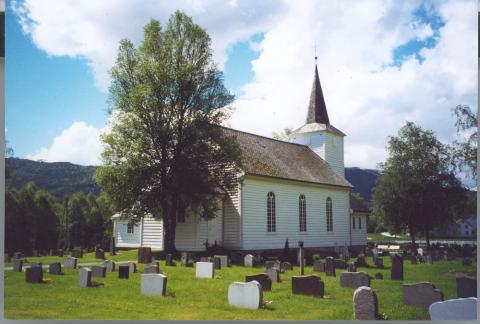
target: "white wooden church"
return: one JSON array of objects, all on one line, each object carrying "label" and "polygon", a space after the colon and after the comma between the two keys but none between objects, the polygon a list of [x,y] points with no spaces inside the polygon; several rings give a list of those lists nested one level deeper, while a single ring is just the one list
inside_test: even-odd
[{"label": "white wooden church", "polygon": [[[367,239],[366,230],[367,226],[368,208],[351,196],[352,186],[344,177],[344,152],[343,139],[345,134],[330,124],[316,65],[315,74],[305,124],[294,131],[288,141],[282,141],[228,128],[224,130],[236,138],[242,150],[243,174],[239,179],[237,190],[219,200],[218,216],[208,222],[194,214],[177,221],[175,247],[181,251],[202,251],[206,249],[205,243],[216,244],[232,251],[254,251],[283,249],[287,237],[291,247],[296,247],[298,241],[303,241],[306,249],[321,250],[349,247],[355,250],[366,245]],[[136,225],[129,225],[127,221],[117,214],[112,217],[114,225],[113,231],[117,247],[124,248],[151,247],[155,249],[163,249],[163,229],[162,222],[146,216]]]}]

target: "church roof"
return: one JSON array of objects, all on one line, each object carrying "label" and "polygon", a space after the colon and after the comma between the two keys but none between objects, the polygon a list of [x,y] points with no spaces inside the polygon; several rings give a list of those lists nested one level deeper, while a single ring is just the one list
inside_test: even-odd
[{"label": "church roof", "polygon": [[366,204],[351,194],[350,195],[350,207],[354,212],[358,212],[369,213],[370,211]]},{"label": "church roof", "polygon": [[309,123],[311,124],[306,124],[293,131],[295,133],[306,133],[320,131],[329,131],[332,133],[342,136],[346,136],[344,133],[335,127],[329,124],[313,123]]},{"label": "church roof", "polygon": [[223,127],[225,131],[228,135],[235,136],[242,152],[242,159],[243,169],[246,174],[278,178],[283,179],[306,182],[351,188],[352,186],[345,178],[339,175],[331,168],[329,164],[315,153],[307,146],[273,139],[245,132]]},{"label": "church roof", "polygon": [[306,124],[316,123],[325,124],[330,124],[328,115],[321,86],[319,78],[317,66],[315,64],[315,73],[310,98],[307,117]]}]

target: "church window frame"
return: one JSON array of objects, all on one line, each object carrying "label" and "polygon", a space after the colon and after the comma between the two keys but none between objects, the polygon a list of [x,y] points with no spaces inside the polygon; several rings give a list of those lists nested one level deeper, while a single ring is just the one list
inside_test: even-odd
[{"label": "church window frame", "polygon": [[352,228],[355,229],[356,227],[356,220],[355,222],[356,217],[352,217]]},{"label": "church window frame", "polygon": [[299,232],[307,232],[307,228],[306,211],[306,198],[304,194],[301,194],[299,197]]},{"label": "church window frame", "polygon": [[128,223],[127,226],[127,234],[134,234],[134,225],[132,223]]},{"label": "church window frame", "polygon": [[362,229],[362,217],[360,216],[358,220],[358,225],[359,223],[358,228],[361,229]]},{"label": "church window frame", "polygon": [[327,197],[326,202],[326,228],[327,232],[333,232],[333,214],[332,199],[329,197]]},{"label": "church window frame", "polygon": [[267,232],[272,233],[276,232],[276,206],[275,195],[272,191],[267,194]]}]

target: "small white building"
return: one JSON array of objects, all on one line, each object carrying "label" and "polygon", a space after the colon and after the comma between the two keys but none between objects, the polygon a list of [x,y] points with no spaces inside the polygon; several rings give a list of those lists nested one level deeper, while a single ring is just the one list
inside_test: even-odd
[{"label": "small white building", "polygon": [[[306,249],[323,249],[342,248],[347,246],[359,248],[367,244],[367,225],[368,209],[351,195],[352,185],[344,178],[344,158],[343,139],[345,134],[330,124],[316,65],[315,75],[305,124],[294,131],[289,142],[273,139],[224,127],[226,134],[235,137],[242,151],[243,174],[238,180],[237,189],[219,199],[219,209],[217,217],[209,221],[202,220],[196,214],[177,220],[175,245],[178,250],[187,251],[202,251],[206,249],[205,243],[216,244],[230,250],[243,251],[275,250],[283,248],[287,237],[293,248],[298,241],[304,241]],[[117,214],[112,217],[114,221],[114,233],[117,247],[133,247],[147,246],[157,249],[163,249],[163,229],[162,222],[147,216],[137,225],[131,226]]]}]

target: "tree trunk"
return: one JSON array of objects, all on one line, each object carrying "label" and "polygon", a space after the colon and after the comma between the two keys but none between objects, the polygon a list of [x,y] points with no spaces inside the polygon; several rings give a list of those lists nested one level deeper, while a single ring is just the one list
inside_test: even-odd
[{"label": "tree trunk", "polygon": [[176,199],[173,199],[170,210],[166,214],[164,218],[164,224],[165,224],[164,228],[165,234],[164,245],[164,249],[165,253],[174,253],[177,251],[175,245],[176,224],[177,210],[176,203]]}]

